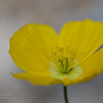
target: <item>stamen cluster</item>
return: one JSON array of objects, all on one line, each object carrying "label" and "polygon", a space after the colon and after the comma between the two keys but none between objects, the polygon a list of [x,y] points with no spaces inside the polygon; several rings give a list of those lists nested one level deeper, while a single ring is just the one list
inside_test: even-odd
[{"label": "stamen cluster", "polygon": [[74,46],[72,50],[71,46],[66,46],[68,47],[56,47],[52,48],[52,51],[50,55],[51,56],[51,60],[55,65],[58,69],[59,72],[64,73],[68,73],[69,71],[73,70],[73,67],[78,64],[78,61],[76,59],[76,54],[77,50],[75,46],[75,49]]}]

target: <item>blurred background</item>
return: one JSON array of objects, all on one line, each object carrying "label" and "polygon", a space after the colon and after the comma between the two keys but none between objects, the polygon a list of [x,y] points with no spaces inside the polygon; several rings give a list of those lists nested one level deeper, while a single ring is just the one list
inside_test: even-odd
[{"label": "blurred background", "polygon": [[[9,47],[9,40],[12,36],[15,31],[16,31],[24,25],[33,22],[43,24],[48,24],[52,26],[57,32],[58,33],[65,22],[72,20],[82,20],[86,18],[90,18],[95,21],[99,21],[103,22],[103,0],[0,0],[0,103],[64,103],[63,92],[63,85],[43,86],[37,86],[33,85],[26,81],[21,81],[14,78],[12,76],[10,73],[11,72],[15,73],[22,72],[14,63],[9,54],[8,55]],[[101,73],[101,74],[93,79],[93,80],[79,84],[72,85],[68,86],[68,95],[70,103],[103,103],[103,73]]]}]

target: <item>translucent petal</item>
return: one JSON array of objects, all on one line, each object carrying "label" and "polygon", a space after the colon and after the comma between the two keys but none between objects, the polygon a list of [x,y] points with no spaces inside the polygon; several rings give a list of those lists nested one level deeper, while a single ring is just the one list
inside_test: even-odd
[{"label": "translucent petal", "polygon": [[102,47],[99,51],[94,54],[84,62],[81,64],[80,65],[83,72],[79,77],[80,78],[72,79],[72,80],[68,78],[67,78],[63,80],[63,84],[66,85],[74,84],[87,81],[90,80],[101,73],[103,70],[103,49]]},{"label": "translucent petal", "polygon": [[81,75],[82,75],[83,72],[80,66],[77,66],[72,69],[74,70],[69,71],[68,75],[69,79],[75,79],[79,77]]},{"label": "translucent petal", "polygon": [[47,25],[40,25],[32,23],[33,24],[29,24],[24,26],[15,33],[14,34],[12,38],[10,40],[10,48],[9,52],[12,57],[12,58],[17,66],[23,70],[29,72],[47,72],[50,70],[48,70],[50,62],[49,60],[50,60],[49,54],[51,50],[51,47],[56,46],[58,43],[58,37],[54,30],[49,26]]},{"label": "translucent petal", "polygon": [[16,74],[11,74],[18,79],[22,79],[20,80],[24,79],[29,81],[33,84],[38,85],[47,85],[60,84],[63,82],[59,80],[52,77],[51,77],[49,73],[20,73]]},{"label": "translucent petal", "polygon": [[80,64],[82,62],[91,56],[102,44],[103,42],[103,23],[97,22],[99,21],[93,22],[92,20],[88,19],[87,19],[83,21],[81,21],[69,22],[65,24],[60,32],[59,39],[59,45],[62,46],[72,46],[77,47],[77,61],[78,59]]}]

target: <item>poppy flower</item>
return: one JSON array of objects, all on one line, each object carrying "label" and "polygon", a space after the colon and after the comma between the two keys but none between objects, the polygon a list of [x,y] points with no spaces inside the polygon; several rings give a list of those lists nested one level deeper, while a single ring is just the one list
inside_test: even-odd
[{"label": "poppy flower", "polygon": [[102,45],[103,41],[103,23],[102,23],[98,21],[94,22],[89,19],[85,19],[87,20],[79,21],[71,21],[66,23],[61,30],[59,34],[59,35],[48,25],[32,23],[24,26],[16,32],[14,34],[12,38],[11,36],[10,43],[10,48],[9,52],[15,64],[21,69],[26,72],[24,72],[15,74],[12,73],[13,76],[19,79],[24,79],[30,81],[32,84],[37,85],[45,85],[62,84],[65,86],[72,84],[74,84],[84,82],[90,80],[102,72],[103,68],[103,48],[97,51],[96,50]]}]

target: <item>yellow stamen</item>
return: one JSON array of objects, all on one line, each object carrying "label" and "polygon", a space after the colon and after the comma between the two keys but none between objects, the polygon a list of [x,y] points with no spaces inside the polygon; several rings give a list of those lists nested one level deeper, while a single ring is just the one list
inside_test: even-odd
[{"label": "yellow stamen", "polygon": [[[73,69],[77,66],[79,62],[76,58],[76,56],[77,48],[73,46],[71,47],[72,46],[69,46],[65,47],[52,47],[52,51],[50,55],[51,59],[50,73],[51,72],[53,73],[50,75],[56,78],[60,79],[64,79],[64,76],[66,79],[67,75],[69,78],[69,72],[72,71],[73,71]],[[79,69],[77,70],[80,70],[80,72],[81,75],[81,71],[80,69],[82,69],[80,68],[82,67],[78,66]],[[60,73],[61,78],[59,76]]]}]

